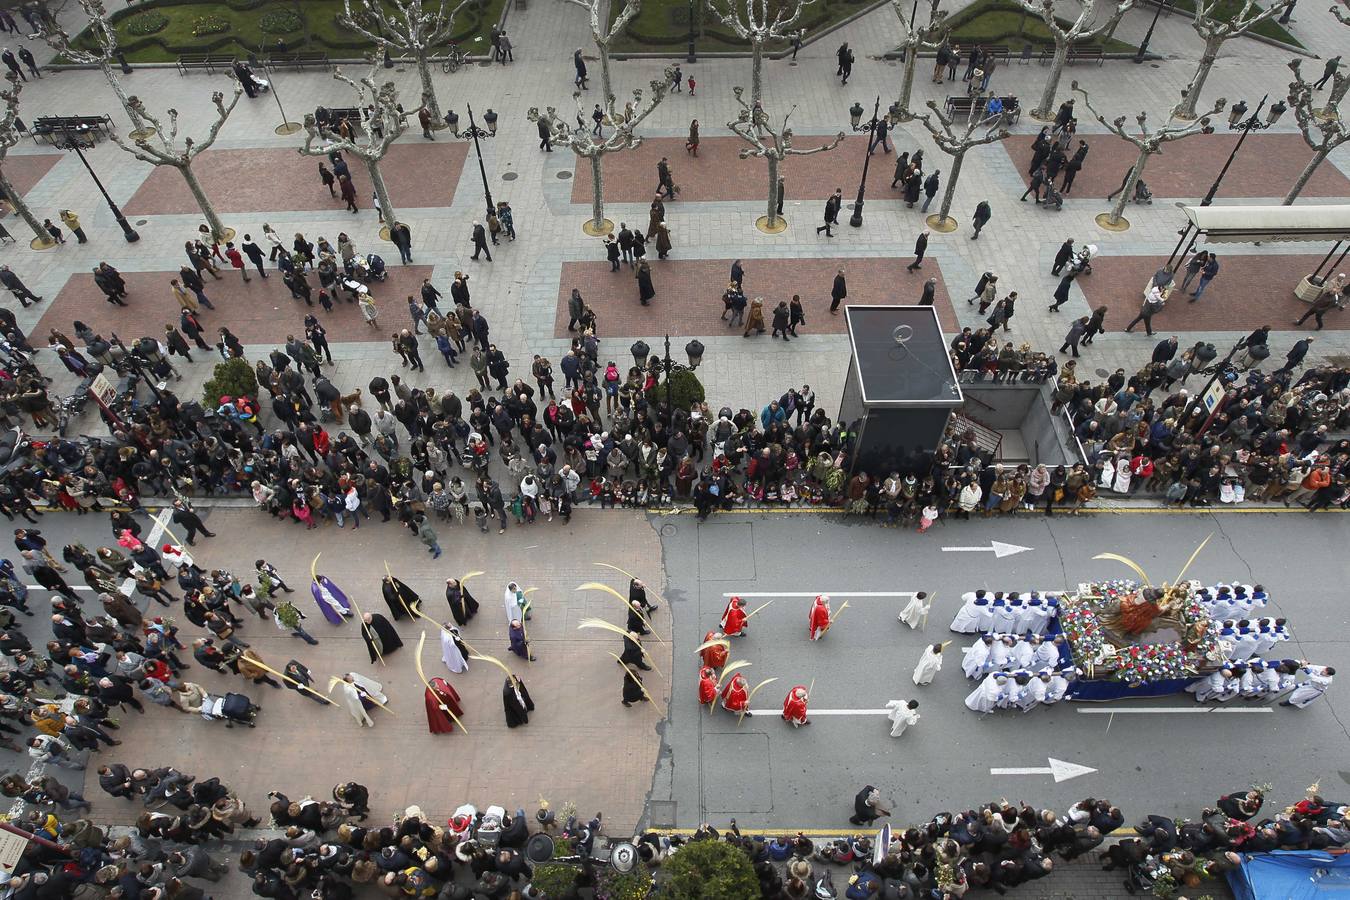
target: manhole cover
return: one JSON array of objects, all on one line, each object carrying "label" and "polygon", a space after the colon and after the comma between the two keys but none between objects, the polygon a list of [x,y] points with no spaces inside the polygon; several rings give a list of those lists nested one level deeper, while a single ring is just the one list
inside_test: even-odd
[{"label": "manhole cover", "polygon": [[514,181],[519,177],[518,173],[514,172],[507,172],[502,175],[502,180],[507,181]]},{"label": "manhole cover", "polygon": [[673,536],[677,531],[677,526],[667,523],[662,526],[660,530],[661,535],[667,537]]},{"label": "manhole cover", "polygon": [[572,178],[572,172],[564,170],[556,173],[556,177],[561,180],[566,180]]},{"label": "manhole cover", "polygon": [[792,61],[788,63],[790,67],[795,67],[799,65],[796,61]]},{"label": "manhole cover", "polygon": [[1106,369],[1102,368],[1098,368],[1094,370],[1097,377],[1104,378],[1109,377],[1110,373]]},{"label": "manhole cover", "polygon": [[144,219],[140,219],[142,220],[137,220],[135,224],[138,226],[143,226],[147,224],[148,220]]}]

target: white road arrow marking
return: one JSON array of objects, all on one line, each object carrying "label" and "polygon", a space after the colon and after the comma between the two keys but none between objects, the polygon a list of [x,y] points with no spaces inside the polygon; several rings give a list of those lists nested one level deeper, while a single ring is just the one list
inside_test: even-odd
[{"label": "white road arrow marking", "polygon": [[1001,542],[996,540],[991,540],[989,547],[962,546],[945,546],[941,548],[943,552],[993,552],[996,558],[1001,558],[1032,550],[1033,548]]},{"label": "white road arrow marking", "polygon": [[1055,782],[1058,783],[1098,771],[1097,769],[1048,757],[1049,767],[1018,767],[990,768],[991,775],[1037,775],[1049,774],[1053,776]]}]

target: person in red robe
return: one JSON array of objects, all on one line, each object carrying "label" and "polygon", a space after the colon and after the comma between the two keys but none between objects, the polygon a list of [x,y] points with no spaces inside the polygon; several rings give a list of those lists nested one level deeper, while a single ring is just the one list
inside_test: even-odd
[{"label": "person in red robe", "polygon": [[748,716],[752,714],[748,710],[748,699],[747,681],[738,671],[723,689],[721,695],[722,703],[725,709],[737,713],[743,713]]},{"label": "person in red robe", "polygon": [[698,694],[700,706],[713,704],[717,696],[717,690],[715,672],[714,668],[707,666],[700,669],[699,678]]},{"label": "person in red robe", "polygon": [[733,596],[728,602],[720,623],[721,630],[727,637],[742,636],[746,626],[747,616],[744,610],[745,603],[741,598]]},{"label": "person in red robe", "polygon": [[782,713],[784,720],[796,726],[811,724],[807,718],[808,688],[803,685],[797,685],[790,689],[785,699]]},{"label": "person in red robe", "polygon": [[809,614],[809,624],[808,631],[810,639],[814,641],[820,639],[828,629],[830,623],[831,613],[828,595],[818,595],[815,599]]},{"label": "person in red robe", "polygon": [[460,698],[455,688],[440,677],[430,679],[430,687],[424,691],[425,705],[429,731],[434,735],[454,732],[454,721],[445,709],[457,716],[463,716],[463,711],[460,704]]},{"label": "person in red robe", "polygon": [[[725,666],[728,660],[729,652],[727,646],[720,645],[705,648],[701,653],[704,665],[716,669]],[[726,637],[720,631],[712,630],[705,634],[704,643]]]}]

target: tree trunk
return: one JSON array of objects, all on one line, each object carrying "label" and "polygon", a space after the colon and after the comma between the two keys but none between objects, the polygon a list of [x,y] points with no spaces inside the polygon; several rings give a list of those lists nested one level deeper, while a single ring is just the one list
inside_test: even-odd
[{"label": "tree trunk", "polygon": [[140,131],[144,130],[145,126],[142,119],[130,103],[130,99],[120,82],[110,63],[105,59],[99,64],[100,68],[132,123],[135,130]]},{"label": "tree trunk", "polygon": [[596,152],[590,157],[593,185],[593,206],[592,219],[595,230],[602,228],[604,220],[603,195],[602,153]]},{"label": "tree trunk", "polygon": [[1216,60],[1223,41],[1212,36],[1206,42],[1205,49],[1199,62],[1197,69],[1188,86],[1186,94],[1176,109],[1176,117],[1186,119],[1195,119],[1197,115],[1196,110],[1199,97],[1204,84]]},{"label": "tree trunk", "polygon": [[1330,151],[1325,143],[1312,157],[1289,192],[1283,200],[1282,205],[1291,205],[1309,181],[1315,170],[1327,157]]},{"label": "tree trunk", "polygon": [[1050,119],[1055,114],[1055,100],[1058,86],[1064,68],[1066,64],[1069,45],[1067,41],[1059,38],[1056,34],[1056,47],[1038,109],[1033,110],[1032,115],[1044,119]]},{"label": "tree trunk", "polygon": [[767,155],[769,184],[767,210],[767,227],[771,230],[777,227],[780,218],[777,213],[778,187],[780,161],[774,154]]},{"label": "tree trunk", "polygon": [[375,194],[379,201],[385,225],[391,228],[398,219],[396,211],[392,205],[386,186],[379,168],[379,161],[371,159],[364,160]]},{"label": "tree trunk", "polygon": [[940,222],[946,221],[953,202],[955,190],[967,148],[953,154],[951,168],[947,177],[947,183],[939,213]]},{"label": "tree trunk", "polygon": [[597,40],[601,65],[602,96],[602,106],[606,112],[612,111],[612,105],[615,99],[612,87],[608,43]]},{"label": "tree trunk", "polygon": [[433,121],[433,127],[438,127],[444,123],[435,92],[430,65],[426,48],[419,48],[416,52],[416,60],[422,85],[423,103],[428,110]]},{"label": "tree trunk", "polygon": [[1136,184],[1141,178],[1150,152],[1142,147],[1123,189],[1113,205],[1107,222],[1113,226],[1117,225],[1122,217],[1124,209],[1134,192]]},{"label": "tree trunk", "polygon": [[199,206],[211,231],[213,239],[223,241],[226,231],[204,190],[191,169],[191,162],[176,167],[184,178]]},{"label": "tree trunk", "polygon": [[1343,98],[1350,89],[1350,78],[1336,77],[1333,81],[1333,87],[1328,96],[1326,104],[1317,114],[1324,119],[1332,119],[1338,117],[1338,108]]},{"label": "tree trunk", "polygon": [[4,174],[0,171],[0,193],[4,198],[33,231],[40,242],[50,242],[53,238],[43,227]]},{"label": "tree trunk", "polygon": [[753,36],[751,40],[752,48],[751,107],[753,112],[762,105],[762,87],[763,39]]},{"label": "tree trunk", "polygon": [[909,105],[917,64],[919,50],[923,41],[919,40],[906,48],[902,82],[899,100],[900,107],[903,112],[908,114],[910,112]]}]

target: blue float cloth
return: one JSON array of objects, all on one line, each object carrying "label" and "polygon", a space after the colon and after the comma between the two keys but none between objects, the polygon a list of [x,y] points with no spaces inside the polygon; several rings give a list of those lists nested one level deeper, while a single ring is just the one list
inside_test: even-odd
[{"label": "blue float cloth", "polygon": [[1323,851],[1302,850],[1243,855],[1240,867],[1228,873],[1229,882],[1238,900],[1321,900],[1350,897],[1350,855],[1333,855]]}]

